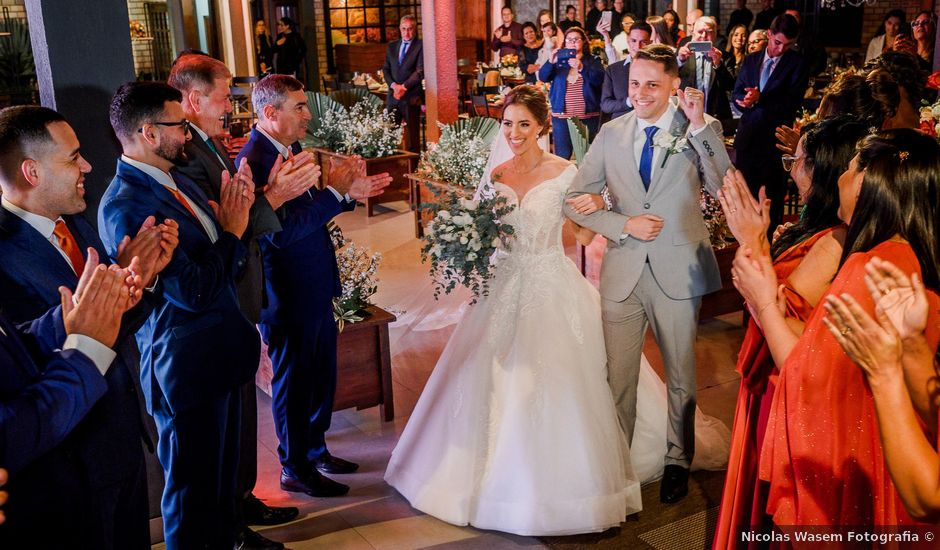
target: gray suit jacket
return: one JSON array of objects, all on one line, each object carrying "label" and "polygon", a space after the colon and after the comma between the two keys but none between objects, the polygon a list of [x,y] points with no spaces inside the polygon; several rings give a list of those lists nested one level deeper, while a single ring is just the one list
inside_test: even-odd
[{"label": "gray suit jacket", "polygon": [[[281,227],[276,214],[260,190],[268,182],[254,182],[256,186],[256,199],[251,208],[248,227],[242,240],[248,249],[246,265],[242,273],[236,277],[236,287],[240,308],[248,320],[256,324],[260,321],[260,315],[265,303],[264,281],[260,247],[256,241],[263,236],[280,231]],[[223,166],[234,175],[235,167],[228,157],[224,148],[219,140],[213,141],[222,156],[223,163],[194,130],[192,137],[184,146],[189,160],[185,165],[178,166],[177,170],[188,177],[213,201],[219,202]]]},{"label": "gray suit jacket", "polygon": [[[721,288],[719,272],[700,207],[700,190],[703,183],[710,194],[715,196],[731,163],[721,138],[721,124],[706,114],[707,127],[693,137],[688,137],[688,149],[668,154],[662,147],[655,150],[653,177],[648,191],[644,190],[634,152],[634,140],[637,124],[636,112],[632,112],[604,125],[588,151],[569,190],[569,197],[587,193],[599,194],[606,184],[613,204],[612,210],[602,210],[586,216],[579,215],[566,204],[564,213],[575,222],[607,237],[608,243],[600,279],[600,293],[607,299],[619,302],[627,298],[636,286],[647,260],[654,276],[666,295],[674,299],[686,299],[703,295]],[[621,242],[627,217],[654,213],[665,220],[662,232],[653,241],[642,241],[629,236]],[[681,110],[677,109],[669,132],[674,135],[685,135],[689,122]]]}]

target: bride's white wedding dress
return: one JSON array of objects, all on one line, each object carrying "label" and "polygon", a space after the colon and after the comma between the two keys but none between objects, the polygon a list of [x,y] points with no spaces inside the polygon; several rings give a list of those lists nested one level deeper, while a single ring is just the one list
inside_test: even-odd
[{"label": "bride's white wedding dress", "polygon": [[[640,376],[633,456],[620,427],[607,380],[606,357],[598,293],[563,252],[561,237],[563,222],[562,203],[576,169],[573,165],[557,176],[528,191],[520,205],[512,188],[496,183],[496,189],[518,207],[506,219],[516,229],[510,252],[501,252],[488,296],[467,311],[444,350],[391,457],[385,477],[415,508],[451,523],[527,535],[560,535],[604,530],[620,524],[628,515],[641,510],[640,482],[661,476],[666,445],[666,391],[663,383],[645,360]],[[696,421],[696,460],[702,453],[706,467],[719,468],[726,462],[729,435],[721,422],[711,421],[710,426]]]}]

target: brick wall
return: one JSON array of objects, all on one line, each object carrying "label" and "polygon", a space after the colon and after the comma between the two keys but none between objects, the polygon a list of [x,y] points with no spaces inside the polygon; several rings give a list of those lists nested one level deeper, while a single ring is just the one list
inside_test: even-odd
[{"label": "brick wall", "polygon": [[[151,54],[152,40],[148,39],[140,39],[132,38],[132,49],[135,71],[135,75],[139,76],[142,73],[153,73],[153,59]],[[129,19],[141,23],[146,31],[148,37],[151,36],[144,0],[127,0]],[[148,0],[158,2],[165,2],[165,0]]]},{"label": "brick wall", "polygon": [[[326,27],[326,16],[323,0],[312,0],[314,8],[316,33],[316,57],[318,65],[318,71],[321,76],[329,73],[328,66],[328,57],[326,41],[327,32]],[[319,82],[313,86],[319,89]]]},{"label": "brick wall", "polygon": [[0,8],[1,8],[8,13],[10,18],[26,20],[27,17],[25,9],[24,0],[0,0]]}]

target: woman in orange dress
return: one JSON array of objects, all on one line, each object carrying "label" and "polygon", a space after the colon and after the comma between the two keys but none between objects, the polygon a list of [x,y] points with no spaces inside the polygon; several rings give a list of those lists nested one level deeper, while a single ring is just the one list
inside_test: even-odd
[{"label": "woman in orange dress", "polygon": [[[838,178],[846,169],[855,152],[855,143],[869,132],[867,124],[845,117],[838,117],[805,126],[794,156],[784,160],[796,184],[805,208],[800,220],[780,234],[770,249],[777,278],[783,283],[786,300],[786,316],[794,330],[800,330],[837,271],[845,230],[838,216],[839,199]],[[778,373],[760,327],[753,316],[748,320],[748,326],[736,367],[742,377],[736,405],[727,473],[712,549],[741,548],[740,531],[759,528],[764,521],[765,490],[758,485],[757,465],[776,377]],[[759,214],[736,199],[740,197],[750,198],[746,182],[734,193],[734,179],[725,178],[730,191],[722,194],[722,205],[730,227],[741,245],[756,248],[761,247],[767,233]]]},{"label": "woman in orange dress", "polygon": [[[770,413],[759,465],[759,476],[770,484],[766,510],[775,527],[785,532],[789,526],[895,526],[914,523],[903,507],[885,466],[871,391],[861,372],[845,354],[823,322],[825,309],[814,310],[801,337],[794,337],[777,302],[777,280],[768,258],[751,250],[739,250],[731,272],[740,291],[755,307],[770,350],[781,371]],[[899,129],[864,138],[848,169],[839,179],[841,219],[849,224],[839,271],[826,295],[851,295],[868,315],[875,309],[865,284],[865,263],[876,256],[890,261],[906,274],[916,273],[930,290],[940,287],[938,277],[937,206],[940,202],[940,146],[937,141],[913,130]],[[928,380],[933,368],[905,364],[905,383],[917,410],[929,418]],[[923,353],[935,354],[940,333],[940,298],[931,290]]]}]

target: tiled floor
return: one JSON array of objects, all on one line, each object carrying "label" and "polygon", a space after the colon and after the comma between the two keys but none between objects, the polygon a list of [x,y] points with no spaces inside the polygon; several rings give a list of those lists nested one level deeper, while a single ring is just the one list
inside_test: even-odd
[{"label": "tiled floor", "polygon": [[[543,540],[453,526],[413,510],[401,496],[383,482],[383,473],[392,450],[453,327],[418,332],[401,326],[390,329],[396,418],[393,423],[380,422],[378,409],[337,411],[328,438],[332,453],[361,463],[359,473],[335,478],[352,486],[349,494],[341,498],[317,499],[281,491],[278,486],[279,467],[269,399],[259,391],[259,479],[255,494],[273,505],[293,505],[301,508],[301,518],[291,524],[261,530],[267,537],[282,541],[294,549],[404,549],[419,548],[480,549],[563,547],[645,548],[632,525],[675,522],[677,509],[664,509],[655,499],[655,487],[644,488],[645,511],[627,521],[623,528],[598,535]],[[396,210],[377,208],[378,215],[367,219],[362,208],[336,218],[348,239],[382,253],[379,291],[374,300],[381,307],[400,312],[431,291],[426,266],[419,262],[420,242],[413,237],[412,214],[401,204]],[[701,323],[697,347],[699,402],[703,410],[730,425],[739,378],[734,371],[735,358],[743,335],[740,313]],[[693,475],[693,487],[688,502],[699,511],[716,505],[715,499],[721,483],[721,474]],[[662,376],[661,361],[651,338],[646,345],[650,361]],[[599,247],[589,250],[589,275],[596,272],[596,262],[600,255]]]}]

